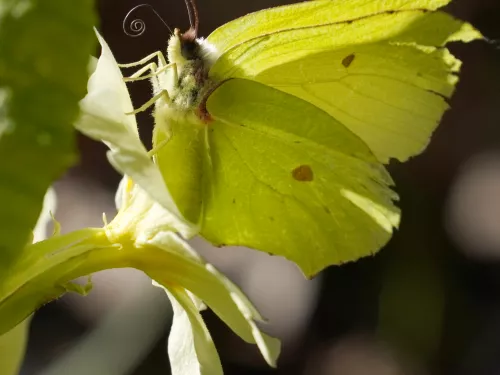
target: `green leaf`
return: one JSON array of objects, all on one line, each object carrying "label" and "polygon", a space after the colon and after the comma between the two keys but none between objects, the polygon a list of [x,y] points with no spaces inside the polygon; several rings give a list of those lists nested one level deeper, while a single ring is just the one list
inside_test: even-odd
[{"label": "green leaf", "polygon": [[8,332],[0,336],[0,370],[2,375],[18,375],[23,361],[26,346],[28,337],[31,318],[28,318]]},{"label": "green leaf", "polygon": [[[24,320],[12,329],[4,334],[0,334],[0,373],[3,375],[17,375],[21,367],[24,357],[29,331],[31,315]],[[56,199],[55,192],[50,188],[44,197],[43,208],[34,230],[34,243],[46,239],[47,225],[51,218],[51,213],[56,209]]]},{"label": "green leaf", "polygon": [[19,255],[24,246],[30,242],[30,237],[41,209],[44,195],[48,188],[76,159],[73,123],[78,114],[78,101],[84,96],[87,78],[87,64],[94,47],[92,27],[95,21],[92,0],[84,0],[73,2],[63,2],[56,0],[28,0],[24,1],[6,0],[0,6],[0,229],[0,273],[4,273]]},{"label": "green leaf", "polygon": [[[374,253],[390,239],[393,227],[398,224],[399,212],[392,202],[396,195],[388,186],[392,184],[390,176],[362,141],[331,116],[305,101],[258,83],[246,80],[232,79],[220,86],[208,99],[207,108],[214,121],[207,126],[172,122],[173,139],[156,155],[165,179],[182,212],[193,212],[196,207],[203,214],[201,235],[217,245],[242,245],[283,256],[297,263],[307,276],[313,275],[329,264],[338,264]],[[187,199],[181,198],[191,191],[197,191],[203,194]],[[192,138],[193,132],[200,135]]]},{"label": "green leaf", "polygon": [[[69,289],[65,286],[74,279],[81,276],[87,275],[97,270],[106,269],[108,265],[105,261],[106,252],[103,252],[103,260],[95,259],[90,251],[95,249],[100,250],[111,246],[105,235],[104,230],[90,228],[55,237],[28,246],[20,253],[18,261],[10,267],[3,277],[0,286],[0,334],[4,333],[22,321],[42,305],[58,297]],[[86,268],[89,264],[91,269]]]}]

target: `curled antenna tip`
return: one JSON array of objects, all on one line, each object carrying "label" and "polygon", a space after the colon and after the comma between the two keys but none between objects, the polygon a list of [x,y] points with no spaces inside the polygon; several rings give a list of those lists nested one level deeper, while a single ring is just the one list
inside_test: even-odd
[{"label": "curled antenna tip", "polygon": [[129,22],[129,19],[133,12],[142,7],[149,7],[154,13],[158,17],[172,34],[172,31],[168,24],[164,20],[153,7],[152,5],[148,4],[141,4],[132,8],[127,14],[124,18],[123,23],[123,30],[125,34],[132,37],[136,37],[140,36],[144,34],[146,30],[146,25],[143,19],[137,18]]}]

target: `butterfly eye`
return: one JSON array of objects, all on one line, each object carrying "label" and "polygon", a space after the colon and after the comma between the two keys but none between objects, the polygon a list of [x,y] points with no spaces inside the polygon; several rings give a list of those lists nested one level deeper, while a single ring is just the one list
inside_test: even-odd
[{"label": "butterfly eye", "polygon": [[181,52],[183,57],[188,60],[193,60],[197,58],[198,58],[198,52],[197,54],[199,48],[198,44],[195,40],[183,39],[185,38],[182,39]]}]

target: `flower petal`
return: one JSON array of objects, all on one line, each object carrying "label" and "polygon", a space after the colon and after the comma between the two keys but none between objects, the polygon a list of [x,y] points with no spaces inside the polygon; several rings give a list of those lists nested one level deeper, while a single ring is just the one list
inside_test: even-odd
[{"label": "flower petal", "polygon": [[[207,263],[206,268],[220,280],[226,287],[231,294],[232,299],[246,320],[246,324],[242,327],[230,326],[233,331],[238,332],[237,330],[245,331],[249,328],[253,337],[254,342],[258,347],[262,355],[268,364],[273,367],[276,367],[276,362],[281,350],[281,345],[279,340],[264,333],[260,330],[255,321],[265,321],[243,292],[212,265]],[[223,317],[216,312],[218,315]]]},{"label": "flower petal", "polygon": [[204,302],[238,335],[247,342],[257,344],[263,356],[269,365],[276,366],[276,360],[280,351],[280,341],[262,333],[255,323],[256,320],[262,321],[263,319],[251,303],[235,284],[231,282],[211,265],[207,263],[189,247],[189,245],[173,232],[159,232],[155,235],[139,237],[136,243],[137,248],[148,248],[148,254],[153,254],[152,248],[169,253],[168,264],[163,264],[160,259],[165,257],[156,256],[157,262],[148,261],[148,264],[155,264],[155,268],[143,267],[144,271],[157,282],[166,287],[177,284],[190,291]]},{"label": "flower petal", "polygon": [[168,350],[172,375],[222,375],[223,372],[219,357],[209,332],[197,308],[186,291],[181,288],[170,287],[164,289],[169,297],[171,302],[174,313],[173,321],[168,343]]},{"label": "flower petal", "polygon": [[152,198],[147,191],[137,184],[136,184],[127,176],[124,177],[120,183],[115,197],[115,201],[119,211],[117,215],[106,227],[107,234],[111,238],[117,238],[125,235],[129,235],[133,238],[154,236],[157,232],[166,231],[170,232],[176,231],[185,236],[189,236],[193,234],[196,228],[186,221],[180,221],[178,217]]},{"label": "flower petal", "polygon": [[43,205],[41,212],[36,225],[33,232],[33,243],[38,242],[44,240],[47,236],[47,225],[51,219],[51,215],[54,214],[57,204],[57,197],[54,188],[49,188],[46,193],[44,198]]},{"label": "flower petal", "polygon": [[[103,38],[96,30],[96,34],[102,49],[94,71],[89,79],[87,87],[88,91],[88,95],[82,101],[84,106],[90,104],[94,113],[99,113],[100,117],[119,123],[126,126],[128,131],[132,132],[138,140],[139,136],[135,116],[125,114],[134,110],[133,106],[125,83],[120,69],[109,47]],[[89,67],[90,71],[95,63],[92,58]]]},{"label": "flower petal", "polygon": [[177,224],[174,228],[180,232],[184,237],[191,237],[198,232],[197,226],[189,223],[182,217],[167,188],[158,167],[154,164],[139,137],[135,116],[124,114],[133,110],[132,104],[120,70],[108,46],[102,37],[95,31],[102,47],[102,52],[94,72],[88,82],[88,95],[80,102],[81,108],[81,116],[75,125],[78,130],[90,137],[106,144],[110,150],[107,155],[110,162],[114,168],[123,174],[129,176],[149,194],[153,200],[159,203],[175,216]]}]

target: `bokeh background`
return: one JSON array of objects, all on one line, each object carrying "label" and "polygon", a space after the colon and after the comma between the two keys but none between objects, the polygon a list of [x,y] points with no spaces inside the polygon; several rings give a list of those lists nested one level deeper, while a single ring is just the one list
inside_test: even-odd
[{"label": "bokeh background", "polygon": [[[481,375],[500,374],[500,49],[494,44],[475,42],[467,45],[452,45],[451,50],[464,62],[460,84],[448,111],[426,151],[405,164],[393,163],[390,168],[400,194],[403,217],[401,227],[387,247],[375,256],[339,267],[331,267],[312,281],[305,280],[295,266],[282,259],[239,248],[213,249],[201,240],[194,240],[192,245],[244,289],[270,322],[264,329],[283,339],[283,352],[277,370],[268,368],[253,347],[245,344],[233,334],[209,311],[203,313],[221,356],[226,374],[352,375],[453,374]],[[104,271],[93,276],[94,290],[87,298],[70,294],[40,309],[32,322],[28,351],[22,375],[169,375],[166,341],[172,316],[166,296],[140,272],[125,269]],[[106,162],[104,146],[80,136],[81,162],[55,185],[60,200],[57,216],[65,232],[86,226],[100,226],[103,210],[110,218],[114,213],[113,194],[120,177]],[[123,33],[122,22],[128,10],[141,3],[130,0],[102,0],[97,3],[101,23],[99,27],[119,62],[134,61],[156,50],[165,49],[169,34],[162,22],[147,7],[134,13],[146,22],[147,30],[141,37],[131,38]],[[198,0],[201,35],[207,35],[218,26],[248,12],[291,2],[287,0]],[[500,0],[455,0],[446,10],[460,18],[470,21],[492,40],[500,40]],[[170,26],[187,29],[189,23],[184,2],[180,0],[149,0],[151,4]],[[149,145],[153,119],[148,112],[139,116],[140,131],[145,143]],[[136,83],[130,87],[135,105],[145,101],[150,89],[147,83]]]}]

